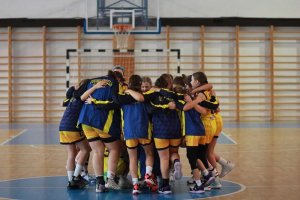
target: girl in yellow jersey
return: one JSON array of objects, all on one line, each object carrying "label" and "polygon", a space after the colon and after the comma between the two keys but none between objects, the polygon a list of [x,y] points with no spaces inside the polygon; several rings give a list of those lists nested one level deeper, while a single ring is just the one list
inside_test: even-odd
[{"label": "girl in yellow jersey", "polygon": [[[234,165],[234,164],[229,161],[226,160],[215,153],[214,151],[217,140],[222,131],[223,126],[223,122],[219,107],[218,108],[212,111],[216,124],[216,129],[212,139],[208,146],[207,156],[210,164],[210,171],[213,171],[215,176],[215,181],[211,184],[211,188],[216,189],[220,189],[222,186],[219,179],[219,174],[217,170],[217,167],[216,162],[220,163],[222,167],[222,171],[221,172],[220,177],[223,177],[233,169]],[[208,88],[212,88],[212,85],[208,83],[204,84],[203,84],[199,87],[193,90],[192,93],[197,93],[204,90]],[[216,92],[212,89],[208,92],[211,97],[211,101],[214,101],[219,104],[219,100],[216,96]],[[203,76],[204,77],[205,73]]]},{"label": "girl in yellow jersey", "polygon": [[[215,118],[212,112],[208,108],[208,111],[206,115],[202,115],[201,118],[205,128],[206,137],[206,141],[207,147],[212,140],[216,131],[216,123]],[[207,84],[207,79],[205,74],[201,72],[197,72],[193,74],[192,77],[191,83],[193,88],[194,89],[202,85]],[[209,101],[211,98],[210,92],[207,90],[203,91],[203,90],[197,95],[202,95],[204,99]],[[207,161],[201,161],[205,164],[206,168],[208,168],[208,164]]]}]

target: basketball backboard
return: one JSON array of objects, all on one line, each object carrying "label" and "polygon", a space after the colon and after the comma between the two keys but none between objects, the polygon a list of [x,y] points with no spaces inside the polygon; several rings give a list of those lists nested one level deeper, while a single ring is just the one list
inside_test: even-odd
[{"label": "basketball backboard", "polygon": [[159,15],[159,0],[86,0],[86,9],[85,7],[86,14],[84,27],[85,33],[90,34],[114,34],[113,26],[117,24],[123,24],[132,26],[131,34],[159,34],[161,29]]}]

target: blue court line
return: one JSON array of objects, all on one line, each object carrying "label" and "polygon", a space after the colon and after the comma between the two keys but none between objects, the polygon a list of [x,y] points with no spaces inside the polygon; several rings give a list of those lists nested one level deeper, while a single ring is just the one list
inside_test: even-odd
[{"label": "blue court line", "polygon": [[4,144],[8,143],[15,138],[20,136],[22,134],[26,132],[28,130],[26,129],[25,129],[21,131],[17,134],[12,137],[11,137],[7,140],[1,143],[0,145],[6,145]]},{"label": "blue court line", "polygon": [[53,176],[51,177],[43,177],[27,178],[3,181],[0,181],[0,198],[27,199],[65,199],[80,199],[84,200],[86,199],[123,200],[167,200],[196,199],[209,198],[232,195],[238,192],[242,192],[245,188],[245,186],[241,184],[225,180],[220,180],[223,186],[222,189],[208,191],[202,194],[193,194],[189,192],[189,188],[186,183],[189,177],[183,177],[181,181],[176,181],[172,185],[173,194],[165,195],[156,193],[152,193],[144,189],[140,195],[132,195],[132,191],[131,189],[116,191],[112,191],[105,193],[95,193],[95,184],[91,184],[82,190],[68,190],[66,186],[67,184],[67,176]]},{"label": "blue court line", "polygon": [[237,144],[237,142],[223,132],[222,132],[219,137],[217,141],[219,142],[217,143],[224,144]]},{"label": "blue court line", "polygon": [[5,143],[5,145],[48,145],[59,144],[58,124],[1,124],[0,126],[0,130],[3,129],[27,129],[27,131],[20,135]]}]

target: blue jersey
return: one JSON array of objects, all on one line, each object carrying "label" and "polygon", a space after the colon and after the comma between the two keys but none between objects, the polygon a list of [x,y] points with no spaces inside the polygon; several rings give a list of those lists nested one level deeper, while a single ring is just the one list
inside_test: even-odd
[{"label": "blue jersey", "polygon": [[82,107],[83,106],[83,102],[80,99],[72,98],[69,103],[64,113],[59,126],[59,131],[81,131],[80,129],[76,127],[77,125],[78,118]]},{"label": "blue jersey", "polygon": [[144,138],[149,139],[151,138],[151,129],[150,122],[148,114],[145,103],[141,102],[137,102],[135,103],[124,105],[122,105],[122,126],[125,140],[132,139]]},{"label": "blue jersey", "polygon": [[[96,128],[105,132],[116,138],[120,138],[121,129],[120,114],[120,109],[101,109],[97,108],[94,104],[84,104],[80,113],[78,123],[87,125]],[[113,99],[113,95],[117,94],[119,85],[117,81],[112,77],[108,76],[99,77],[91,80],[88,84],[87,89],[91,88],[101,80],[108,80],[108,84],[104,87],[95,90],[91,95],[95,100],[97,104],[97,102],[103,104],[108,104],[112,103]]]},{"label": "blue jersey", "polygon": [[86,91],[88,80],[86,80],[84,84],[80,86],[76,91],[74,87],[69,88],[66,94],[66,99],[63,103],[63,105],[67,107],[64,113],[59,126],[59,131],[81,131],[81,129],[77,128],[77,123],[80,112],[84,102],[80,100],[80,96]]},{"label": "blue jersey", "polygon": [[169,139],[177,139],[181,138],[181,130],[179,114],[177,110],[172,110],[168,108],[168,103],[173,100],[168,98],[167,98],[162,95],[158,92],[149,91],[149,92],[144,93],[145,99],[146,101],[150,101],[150,105],[151,104],[153,109],[152,113],[153,135],[154,138]]},{"label": "blue jersey", "polygon": [[194,109],[194,108],[187,111],[183,111],[182,114],[182,127],[183,135],[198,136],[205,136],[205,131],[204,126],[200,117],[201,117],[201,114]]},{"label": "blue jersey", "polygon": [[[201,119],[201,114],[193,108],[189,110],[183,112],[183,108],[186,103],[184,100],[184,94],[176,93],[171,91],[165,90],[160,90],[160,93],[166,97],[171,98],[175,100],[176,106],[179,110],[182,110],[181,120],[182,128],[182,134],[184,135],[197,136],[205,136],[205,129],[203,123]],[[201,101],[203,102],[199,103],[200,106],[212,109],[216,109],[217,105],[216,103],[208,101]]]}]

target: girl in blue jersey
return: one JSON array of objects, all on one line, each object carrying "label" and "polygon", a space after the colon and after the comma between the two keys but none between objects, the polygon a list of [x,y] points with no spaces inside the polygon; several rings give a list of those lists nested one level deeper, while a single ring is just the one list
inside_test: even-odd
[{"label": "girl in blue jersey", "polygon": [[[73,86],[69,88],[66,94],[66,100],[64,100],[63,105],[67,107],[64,113],[59,126],[60,143],[67,146],[67,151],[68,155],[66,167],[67,171],[68,179],[69,180],[68,185],[69,188],[81,188],[85,186],[84,182],[80,174],[82,169],[91,150],[85,137],[81,129],[76,127],[78,119],[83,103],[80,98],[80,97],[85,91],[89,80],[84,80],[79,83],[79,85]],[[77,153],[77,162],[75,166],[75,159]],[[77,148],[80,150],[78,154]]]},{"label": "girl in blue jersey", "polygon": [[[139,170],[143,181],[146,173],[146,167],[145,163],[146,157],[143,149],[140,145],[138,148]],[[154,175],[152,177],[154,180],[154,182],[157,182],[156,177],[161,177],[160,166],[160,162],[158,153],[156,149],[154,148],[153,152],[154,156],[153,171],[152,171]],[[151,77],[145,76],[141,78],[143,79],[142,80],[141,91],[144,93],[149,91],[152,87],[152,82],[150,78]],[[152,192],[157,191],[158,187],[158,183],[157,185],[153,185],[151,188]],[[150,118],[152,118],[151,114],[149,113]],[[151,122],[152,124],[152,120],[150,120]]]},{"label": "girl in blue jersey", "polygon": [[118,104],[121,106],[122,120],[122,126],[124,135],[124,139],[126,142],[127,150],[129,155],[130,165],[130,172],[132,177],[133,187],[133,194],[140,194],[140,186],[138,183],[137,154],[137,146],[142,145],[146,155],[146,172],[144,180],[150,188],[154,184],[155,184],[152,178],[153,158],[153,150],[151,138],[151,128],[150,121],[145,103],[143,103],[144,99],[143,95],[141,94],[141,90],[142,80],[140,76],[136,75],[132,75],[129,80],[129,84],[128,89],[122,94],[118,94],[114,100]]},{"label": "girl in blue jersey", "polygon": [[[192,188],[190,188],[190,192],[195,193],[204,193],[204,184],[201,183],[199,170],[197,166],[197,159],[206,155],[202,148],[206,143],[205,130],[202,122],[200,118],[201,114],[206,116],[207,110],[202,106],[212,106],[210,102],[203,101],[203,96],[198,95],[193,101],[187,93],[187,88],[183,77],[175,77],[173,84],[173,92],[168,91],[164,90],[160,90],[160,93],[169,98],[176,99],[176,108],[184,112],[181,112],[182,134],[185,138],[185,143],[187,150],[187,156],[195,179],[196,185]],[[207,170],[201,162],[201,170]],[[204,177],[205,179],[209,179],[211,177]],[[209,180],[210,182],[213,180]]]},{"label": "girl in blue jersey", "polygon": [[[97,108],[94,104],[84,104],[79,117],[78,124],[82,126],[84,132],[94,153],[93,156],[93,166],[96,178],[96,192],[103,192],[107,191],[107,188],[120,190],[120,188],[114,179],[116,171],[116,167],[119,159],[121,146],[120,139],[121,128],[120,117],[120,112],[119,108],[101,109]],[[90,96],[92,97],[95,104],[111,104],[113,100],[113,95],[119,92],[119,83],[117,79],[123,75],[116,71],[109,71],[108,75],[96,78],[90,80],[87,86],[88,91],[81,96],[81,100],[86,100]],[[107,181],[105,185],[103,174],[104,176],[103,168],[105,147],[109,150],[108,163]],[[100,82],[105,82],[105,86],[99,88],[95,86]]]},{"label": "girl in blue jersey", "polygon": [[[177,175],[177,179],[180,179],[182,175],[181,171],[181,167],[180,158],[178,152],[178,148],[181,142],[181,131],[180,122],[178,114],[176,110],[175,104],[172,99],[166,98],[158,92],[151,90],[144,94],[145,101],[151,103],[153,111],[152,112],[153,134],[154,142],[160,158],[160,164],[162,176],[162,184],[158,191],[160,193],[167,194],[171,193],[171,188],[169,182],[169,173],[170,167],[169,162],[171,161],[174,165],[178,172]],[[155,82],[155,86],[159,88],[167,88],[169,84],[163,77],[159,77]]]}]

